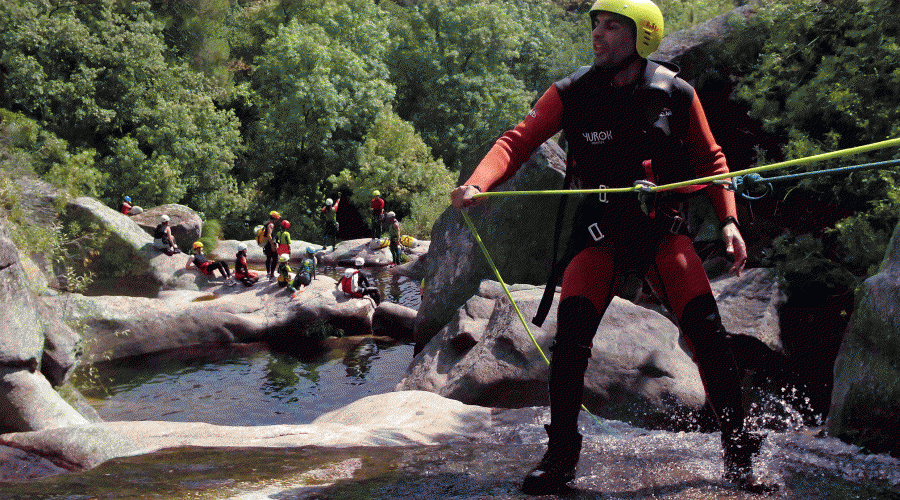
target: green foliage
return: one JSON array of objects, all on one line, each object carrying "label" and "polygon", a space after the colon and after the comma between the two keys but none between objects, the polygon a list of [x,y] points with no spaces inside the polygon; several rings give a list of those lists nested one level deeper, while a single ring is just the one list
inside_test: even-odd
[{"label": "green foliage", "polygon": [[[217,91],[202,77],[184,65],[167,61],[169,50],[162,36],[162,23],[154,17],[147,3],[104,1],[58,6],[43,1],[4,3],[0,7],[0,27],[5,35],[0,40],[0,61],[7,70],[5,85],[7,107],[32,117],[38,125],[65,141],[74,158],[68,160],[82,171],[90,165],[89,151],[96,151],[95,168],[108,177],[101,194],[107,201],[118,200],[123,193],[140,193],[147,204],[185,203],[200,211],[225,215],[250,204],[231,175],[235,154],[242,144],[234,114],[217,109],[211,96]],[[59,168],[46,174],[64,181],[70,181]]]},{"label": "green foliage", "polygon": [[462,166],[473,163],[495,138],[519,121],[527,112],[534,95],[526,90],[522,81],[513,75],[508,63],[518,56],[524,33],[514,17],[496,5],[484,0],[469,0],[454,2],[422,1],[411,8],[398,12],[391,29],[397,44],[387,57],[393,80],[398,86],[396,108],[398,115],[413,123],[425,141],[450,169],[456,171]]},{"label": "green foliage", "polygon": [[23,115],[0,108],[0,133],[7,138],[9,152],[21,154],[21,160],[29,164],[28,170],[37,174],[71,197],[86,196],[97,196],[107,177],[94,166],[95,151],[91,149],[81,150],[74,154],[69,151],[67,142],[59,138],[54,134],[40,127],[36,121]]},{"label": "green foliage", "polygon": [[710,0],[686,2],[681,0],[655,0],[663,14],[665,22],[665,30],[666,34],[689,28],[697,24],[713,18],[730,11],[746,2],[742,0]]},{"label": "green foliage", "polygon": [[828,297],[854,291],[858,280],[851,274],[826,256],[822,241],[807,234],[798,236],[788,233],[777,238],[773,243],[773,248],[766,251],[765,258],[768,264],[774,266],[776,275],[789,301],[795,305],[822,305]]},{"label": "green foliage", "polygon": [[[742,76],[736,95],[750,107],[752,117],[761,121],[769,132],[789,138],[783,152],[788,159],[872,143],[900,135],[900,46],[897,38],[900,33],[900,4],[849,0],[824,3],[810,0],[784,0],[762,4],[755,17],[737,27],[741,30],[722,50],[722,59],[734,54],[733,69]],[[861,275],[874,272],[883,257],[888,240],[900,213],[900,197],[897,186],[900,175],[896,169],[859,171],[851,174],[815,176],[793,184],[777,184],[775,194],[789,202],[794,193],[801,192],[822,205],[836,208],[811,215],[811,220],[798,221],[822,228],[812,236],[831,238],[839,248],[825,252],[835,266],[842,265]],[[811,273],[823,272],[820,268],[792,260],[805,258],[806,242],[783,239],[775,248],[778,260]],[[811,171],[871,162],[897,157],[896,150],[884,150],[846,159],[821,162],[795,168],[792,172]],[[841,213],[850,213],[849,217],[834,217]],[[791,249],[790,244],[799,244],[801,248]]]},{"label": "green foliage", "polygon": [[217,246],[223,235],[223,228],[221,222],[215,219],[210,219],[203,222],[202,233],[199,241],[201,241],[204,245],[204,249],[206,253],[213,253]]},{"label": "green foliage", "polygon": [[191,67],[201,72],[212,80],[223,86],[231,86],[231,74],[227,65],[230,54],[229,46],[226,36],[225,22],[232,10],[229,0],[181,0],[176,2],[168,2],[150,3],[166,26],[163,32],[165,38],[181,57],[188,61]]},{"label": "green foliage", "polygon": [[380,58],[386,47],[388,39],[383,12],[370,2],[360,1],[347,2],[323,1],[309,12],[298,3],[296,17],[280,28],[277,35],[265,44],[252,79],[252,100],[260,113],[250,132],[251,146],[248,157],[251,169],[273,207],[291,218],[300,236],[308,239],[318,233],[316,211],[326,196],[332,196],[326,183],[327,177],[355,164],[357,149],[378,111],[393,99],[394,87],[389,83],[387,68]]},{"label": "green foliage", "polygon": [[343,329],[337,328],[323,320],[316,320],[304,329],[302,335],[310,340],[319,341],[324,340],[330,337],[342,337],[346,334]]},{"label": "green foliage", "polygon": [[368,207],[372,191],[378,189],[386,199],[394,201],[400,205],[392,208],[403,221],[403,232],[422,239],[429,235],[431,224],[447,206],[449,193],[455,184],[456,176],[447,170],[442,161],[433,159],[430,151],[411,125],[387,109],[383,109],[378,115],[358,153],[358,170],[346,170],[328,179],[332,184],[349,188],[353,192],[352,200],[356,206]]}]

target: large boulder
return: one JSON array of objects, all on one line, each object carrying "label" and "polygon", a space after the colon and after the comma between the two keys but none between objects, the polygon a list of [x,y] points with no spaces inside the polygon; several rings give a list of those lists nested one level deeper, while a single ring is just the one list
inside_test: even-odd
[{"label": "large boulder", "polygon": [[[679,331],[669,317],[661,312],[615,297],[594,337],[592,355],[586,375],[585,405],[600,416],[622,420],[644,427],[687,428],[708,423],[708,413],[703,409],[705,396],[697,369],[679,338]],[[397,389],[428,390],[470,404],[513,408],[548,404],[546,384],[549,373],[545,361],[535,347],[498,283],[482,281],[478,293],[457,310],[457,314],[414,359]],[[724,277],[713,281],[713,287],[725,326],[732,333],[737,361],[745,370],[771,372],[785,369],[784,358],[776,352],[781,345],[776,305],[779,296],[771,269],[750,269],[740,277]],[[522,315],[528,321],[533,316],[544,289],[531,285],[514,285],[509,287]],[[543,329],[528,323],[538,344],[547,356],[556,328],[556,308],[559,298],[558,290]]]},{"label": "large boulder", "polygon": [[[467,211],[503,278],[509,283],[546,284],[551,259],[553,232],[559,200],[559,196],[511,196],[507,197],[492,197],[485,203]],[[458,308],[475,295],[482,279],[495,279],[493,273],[481,253],[459,210],[450,207],[436,220],[431,233],[431,244],[426,261],[425,278],[426,285],[415,327],[416,351],[421,350],[455,315]],[[550,140],[539,147],[514,177],[497,187],[494,191],[522,191],[556,189],[562,188],[565,169],[565,154],[555,142]]]},{"label": "large boulder", "polygon": [[[29,431],[83,423],[88,423],[86,419],[62,399],[41,371],[45,356],[44,350],[47,340],[48,324],[54,324],[53,328],[62,328],[40,305],[39,300],[29,288],[27,280],[19,262],[18,250],[9,238],[6,227],[0,220],[0,428],[15,431]],[[75,359],[59,352],[58,365],[53,367],[54,374],[60,382],[71,367],[64,359]],[[62,336],[73,338],[75,332],[68,332]],[[61,341],[57,347],[63,348]]]},{"label": "large boulder", "polygon": [[147,209],[140,214],[130,217],[146,232],[152,236],[156,227],[161,221],[161,215],[168,215],[170,219],[169,226],[178,246],[187,252],[192,246],[193,242],[198,240],[202,234],[203,221],[199,214],[189,207],[178,204],[167,204]]},{"label": "large boulder", "polygon": [[84,197],[69,201],[64,217],[67,222],[76,222],[84,228],[100,227],[94,252],[86,269],[94,274],[94,281],[86,292],[91,294],[112,293],[149,297],[155,296],[161,287],[169,281],[177,271],[184,268],[187,257],[183,254],[168,256],[153,247],[153,238],[130,217],[108,207],[93,198]]},{"label": "large boulder", "polygon": [[262,281],[249,288],[240,284],[230,287],[221,282],[206,291],[175,290],[159,292],[159,298],[66,294],[46,299],[62,316],[86,325],[91,335],[85,339],[85,360],[89,362],[121,358],[204,344],[243,342],[265,340],[289,347],[300,342],[304,331],[311,326],[326,322],[350,335],[372,335],[375,303],[369,298],[353,299],[337,290],[335,279],[320,275],[301,293],[294,298],[274,282]]},{"label": "large boulder", "polygon": [[834,368],[834,384],[831,400],[831,410],[827,419],[827,426],[831,435],[877,453],[887,453],[900,458],[900,224],[895,230],[879,273],[865,280],[847,333],[843,341]]},{"label": "large boulder", "polygon": [[104,423],[86,423],[63,428],[43,429],[36,431],[0,434],[0,444],[32,453],[50,460],[55,464],[71,471],[90,469],[109,459],[147,453],[149,450],[141,446],[134,441],[127,439]]},{"label": "large boulder", "polygon": [[[449,398],[476,405],[515,408],[548,404],[547,382],[549,372],[546,362],[536,348],[498,282],[484,280],[475,296],[458,309],[457,315],[414,359],[405,377],[397,386],[398,390],[428,390]],[[693,424],[679,418],[701,409],[705,403],[705,394],[697,370],[684,346],[679,341],[679,330],[663,315],[615,297],[593,340],[592,354],[586,375],[585,405],[598,416],[632,422],[645,427],[683,428]],[[525,319],[534,316],[544,288],[531,285],[510,286],[512,296]],[[555,310],[560,296],[557,292],[551,312],[542,328],[528,325],[537,343],[547,356],[556,328]]]}]

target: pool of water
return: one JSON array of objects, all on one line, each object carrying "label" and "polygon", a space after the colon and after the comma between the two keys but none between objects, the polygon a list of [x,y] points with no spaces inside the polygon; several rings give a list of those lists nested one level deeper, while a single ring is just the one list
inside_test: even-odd
[{"label": "pool of water", "polygon": [[412,357],[412,345],[394,343],[388,339],[360,338],[342,339],[318,353],[289,353],[272,351],[264,344],[238,345],[223,349],[193,349],[146,357],[126,363],[100,364],[92,367],[91,382],[77,384],[104,421],[154,420],[205,423],[237,426],[309,423],[321,414],[342,407],[363,397],[392,391],[403,375]]},{"label": "pool of water", "polygon": [[[393,391],[412,359],[413,344],[384,337],[331,338],[307,352],[284,352],[273,350],[263,343],[226,346],[193,347],[162,354],[79,367],[73,376],[73,382],[104,420],[153,420],[209,423],[219,425],[260,425],[309,423],[320,415],[351,403],[365,396]],[[417,309],[422,300],[418,284],[408,278],[377,270],[365,270],[380,291],[384,300]],[[337,278],[343,269],[328,266],[318,271]]]}]

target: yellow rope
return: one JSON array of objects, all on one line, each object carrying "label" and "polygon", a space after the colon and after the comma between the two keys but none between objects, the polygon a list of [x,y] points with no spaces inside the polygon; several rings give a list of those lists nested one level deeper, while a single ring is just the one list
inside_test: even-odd
[{"label": "yellow rope", "polygon": [[[512,305],[531,340],[542,358],[549,367],[550,361],[536,340],[529,326],[527,321],[524,317],[499,272],[481,238],[470,218],[465,210],[460,210],[468,227],[480,248],[494,274]],[[613,435],[619,434],[594,415],[582,404],[581,407],[594,421],[598,425],[606,432]],[[550,283],[546,286],[553,286]]]},{"label": "yellow rope", "polygon": [[624,193],[640,191],[665,191],[698,184],[705,184],[734,177],[800,165],[842,157],[900,145],[900,137],[846,149],[781,162],[747,169],[674,183],[657,186],[633,186],[629,187],[565,190],[505,191],[482,192],[474,195],[473,198],[497,196],[546,195],[596,194],[603,193]]}]

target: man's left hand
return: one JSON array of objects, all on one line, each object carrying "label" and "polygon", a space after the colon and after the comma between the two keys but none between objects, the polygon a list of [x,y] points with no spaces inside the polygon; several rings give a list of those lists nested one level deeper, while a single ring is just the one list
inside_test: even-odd
[{"label": "man's left hand", "polygon": [[733,256],[735,262],[730,271],[739,277],[746,264],[747,258],[747,252],[745,243],[739,229],[736,224],[729,223],[722,227],[722,238],[725,243],[727,253]]}]

